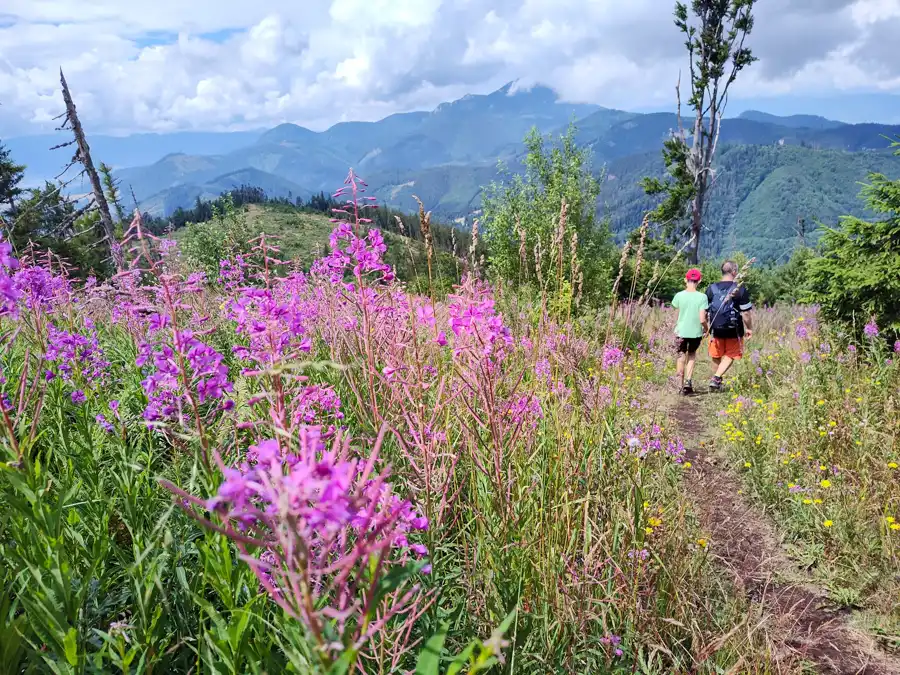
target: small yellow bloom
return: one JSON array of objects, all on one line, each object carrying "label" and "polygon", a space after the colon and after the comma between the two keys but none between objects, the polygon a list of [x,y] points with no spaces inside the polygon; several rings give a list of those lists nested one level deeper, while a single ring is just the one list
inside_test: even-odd
[{"label": "small yellow bloom", "polygon": [[744,468],[750,468],[752,467],[752,463],[750,462],[745,462],[744,466],[746,467]]},{"label": "small yellow bloom", "polygon": [[803,500],[803,503],[808,505],[813,503],[813,500],[807,498]]},{"label": "small yellow bloom", "polygon": [[653,528],[651,527],[646,527],[645,529],[645,533],[649,535],[653,533]]},{"label": "small yellow bloom", "polygon": [[891,469],[897,469],[898,467],[898,463],[896,462],[890,462],[886,465]]},{"label": "small yellow bloom", "polygon": [[702,538],[701,538],[697,540],[697,544],[702,548],[706,547],[708,543],[706,539]]},{"label": "small yellow bloom", "polygon": [[895,523],[890,525],[890,529],[893,531],[897,531],[900,530],[900,524]]},{"label": "small yellow bloom", "polygon": [[827,469],[828,468],[824,465],[820,465],[819,469],[822,471],[826,471]]},{"label": "small yellow bloom", "polygon": [[830,480],[826,479],[822,479],[824,480],[820,481],[820,485],[821,487],[826,489],[830,488],[832,484],[831,484]]},{"label": "small yellow bloom", "polygon": [[644,501],[643,504],[643,508],[645,509],[649,509],[650,507],[650,502],[648,501]]},{"label": "small yellow bloom", "polygon": [[829,426],[831,427],[835,427],[837,426],[837,422],[833,420],[829,421]]},{"label": "small yellow bloom", "polygon": [[818,400],[817,403],[818,406],[822,406],[825,405],[825,401],[823,400]]},{"label": "small yellow bloom", "polygon": [[683,465],[685,469],[687,469],[691,468],[692,465],[691,462],[685,462]]},{"label": "small yellow bloom", "polygon": [[648,519],[648,522],[651,527],[658,527],[662,524],[662,520],[658,518],[652,517]]},{"label": "small yellow bloom", "polygon": [[887,516],[885,519],[888,524],[892,524],[895,523],[895,518],[891,516]]},{"label": "small yellow bloom", "polygon": [[821,499],[814,499],[813,503],[816,504],[822,504],[823,502],[823,500]]},{"label": "small yellow bloom", "polygon": [[829,528],[833,526],[833,521],[831,520],[826,520],[822,523],[825,528]]}]

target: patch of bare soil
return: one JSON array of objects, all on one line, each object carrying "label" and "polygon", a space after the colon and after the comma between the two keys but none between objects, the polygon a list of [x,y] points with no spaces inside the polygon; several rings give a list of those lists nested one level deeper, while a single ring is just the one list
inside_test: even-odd
[{"label": "patch of bare soil", "polygon": [[831,605],[822,589],[807,583],[793,583],[784,581],[802,574],[783,552],[774,525],[739,493],[740,479],[726,468],[719,466],[715,457],[698,442],[708,431],[696,400],[680,399],[669,411],[688,450],[694,469],[687,474],[686,485],[704,529],[710,536],[710,550],[714,560],[732,576],[736,587],[744,591],[751,601],[761,603],[765,613],[772,618],[771,635],[778,649],[777,658],[786,664],[803,660],[815,665],[818,672],[830,674],[885,675],[900,674],[900,662],[880,650],[872,638],[851,627],[848,613]]}]

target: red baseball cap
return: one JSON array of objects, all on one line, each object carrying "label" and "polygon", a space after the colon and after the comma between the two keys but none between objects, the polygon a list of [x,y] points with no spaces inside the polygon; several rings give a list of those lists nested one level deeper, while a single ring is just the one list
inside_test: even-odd
[{"label": "red baseball cap", "polygon": [[702,280],[702,272],[697,268],[692,268],[687,271],[685,278],[686,280],[694,282],[698,282]]}]

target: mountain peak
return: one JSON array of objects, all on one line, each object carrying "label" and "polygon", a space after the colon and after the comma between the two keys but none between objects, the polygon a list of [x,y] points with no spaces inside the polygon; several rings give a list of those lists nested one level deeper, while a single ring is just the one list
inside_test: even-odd
[{"label": "mountain peak", "polygon": [[311,139],[316,138],[318,134],[304,127],[291,123],[283,123],[265,132],[259,139],[259,143],[284,143],[292,144],[308,142]]}]

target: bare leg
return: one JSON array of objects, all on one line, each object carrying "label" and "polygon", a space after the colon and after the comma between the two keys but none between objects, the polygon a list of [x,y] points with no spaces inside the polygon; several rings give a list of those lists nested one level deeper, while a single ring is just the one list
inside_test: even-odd
[{"label": "bare leg", "polygon": [[720,378],[724,376],[729,370],[733,363],[733,359],[727,356],[723,356],[721,360],[715,360],[717,366],[715,375]]},{"label": "bare leg", "polygon": [[697,354],[695,352],[687,354],[686,360],[684,376],[682,380],[682,385],[684,380],[685,379],[691,382],[696,360]]},{"label": "bare leg", "polygon": [[680,381],[679,386],[681,389],[684,384],[685,374],[686,358],[686,354],[681,353],[678,358],[676,364],[676,374]]}]

